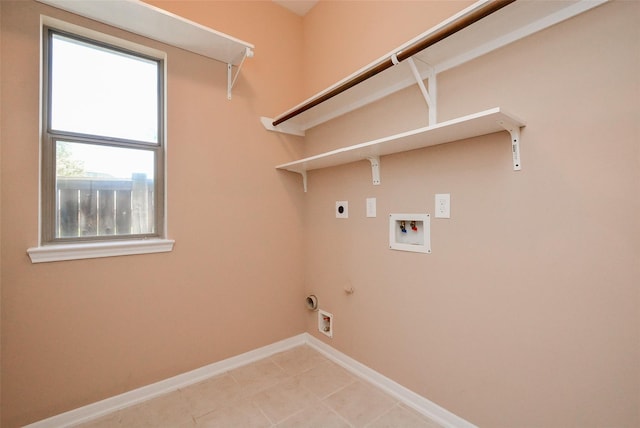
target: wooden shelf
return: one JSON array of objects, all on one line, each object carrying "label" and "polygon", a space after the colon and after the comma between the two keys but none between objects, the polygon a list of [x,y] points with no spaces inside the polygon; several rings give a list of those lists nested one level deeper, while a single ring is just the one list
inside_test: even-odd
[{"label": "wooden shelf", "polygon": [[[425,49],[412,57],[420,75],[423,80],[469,61],[605,3],[607,0],[584,0],[538,1],[517,0],[513,3]],[[297,135],[304,135],[304,131],[385,97],[417,83],[411,70],[404,61],[362,82],[342,93],[321,103],[302,113],[274,127],[271,123],[284,117],[304,105],[319,99],[357,76],[374,69],[394,55],[412,46],[436,33],[448,24],[469,15],[484,6],[489,0],[480,0],[449,19],[430,29],[349,76],[272,119],[266,118],[261,119],[266,129]]]},{"label": "wooden shelf", "polygon": [[302,174],[306,192],[306,175],[307,171],[341,165],[363,160],[371,160],[374,185],[379,183],[379,173],[376,181],[376,168],[379,168],[379,157],[383,156],[452,142],[507,130],[511,136],[511,144],[514,157],[514,169],[520,170],[519,149],[519,132],[521,127],[525,126],[524,121],[506,112],[499,107],[429,126],[342,148],[277,166],[276,168]]}]

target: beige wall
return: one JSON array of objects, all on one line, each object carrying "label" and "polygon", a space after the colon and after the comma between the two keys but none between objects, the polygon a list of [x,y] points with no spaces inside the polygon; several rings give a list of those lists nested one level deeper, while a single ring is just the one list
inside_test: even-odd
[{"label": "beige wall", "polygon": [[[479,426],[640,426],[640,289],[640,164],[638,22],[640,8],[637,2],[615,2],[439,76],[440,120],[444,120],[496,106],[504,107],[528,121],[522,135],[523,171],[513,173],[508,138],[505,133],[382,158],[382,186],[371,186],[369,165],[365,162],[309,173],[309,192],[303,195],[298,175],[274,171],[273,166],[299,157],[425,124],[423,103],[415,87],[310,132],[303,146],[299,139],[264,132],[257,117],[278,114],[305,97],[347,75],[467,5],[469,2],[402,2],[321,2],[303,20],[268,2],[151,1],[164,8],[256,44],[256,57],[246,62],[232,101],[226,101],[225,65],[149,41],[169,53],[169,230],[176,243],[173,253],[32,265],[24,251],[37,243],[39,13],[43,12],[121,36],[125,34],[29,1],[0,1],[2,63],[0,70],[1,187],[2,427],[28,423],[306,331],[316,334],[314,315],[306,314],[301,303],[304,292],[315,291],[322,307],[336,315],[336,330],[331,345]],[[433,212],[433,194],[451,192],[453,219],[432,221],[432,255],[388,251],[386,214],[406,211]],[[337,222],[333,217],[334,201],[349,199],[351,219]],[[378,218],[364,218],[365,197],[378,197]],[[351,297],[342,292],[348,282],[357,290]]]},{"label": "beige wall", "polygon": [[[638,2],[613,2],[439,76],[439,120],[446,120],[500,105],[528,122],[522,133],[522,172],[513,172],[507,132],[381,158],[381,186],[371,185],[371,168],[367,161],[311,172],[305,197],[305,287],[319,297],[320,306],[335,316],[335,333],[330,340],[317,332],[315,316],[307,316],[308,331],[340,350],[481,427],[537,426],[542,427],[593,426],[638,427],[640,421],[640,41]],[[310,131],[306,139],[307,155],[426,125],[426,110],[416,87]],[[435,193],[451,193],[451,220],[432,219],[432,255],[388,250],[388,214],[394,212],[433,212]],[[322,22],[349,21],[352,15],[331,16],[335,4],[321,2],[309,19],[326,11]],[[366,45],[376,30],[362,27],[350,35],[350,46]],[[334,209],[336,200],[349,200],[349,220],[335,220]],[[365,198],[377,197],[378,218],[365,218]],[[334,41],[315,62],[328,65],[339,44]],[[376,7],[376,2],[361,2],[357,12]],[[310,47],[322,42],[310,37],[304,40]],[[356,290],[352,296],[342,290],[348,284]],[[379,56],[390,49],[381,46]]]},{"label": "beige wall", "polygon": [[295,100],[291,92],[300,93],[301,18],[266,1],[248,5],[233,3],[192,4],[202,22],[256,44],[256,56],[246,63],[231,101],[226,100],[226,64],[133,36],[134,40],[168,52],[168,172],[169,236],[177,241],[171,253],[31,265],[25,249],[37,244],[38,217],[39,13],[44,13],[126,38],[126,34],[30,1],[2,1],[2,148],[2,427],[13,427],[32,422],[304,332],[302,272],[302,199],[297,179],[277,172],[272,166],[299,155],[299,141],[266,133],[257,118],[262,114],[283,109]]}]

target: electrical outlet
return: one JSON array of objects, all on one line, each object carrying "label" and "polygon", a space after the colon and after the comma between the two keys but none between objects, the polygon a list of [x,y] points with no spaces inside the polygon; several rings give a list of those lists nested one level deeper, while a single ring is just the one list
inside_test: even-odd
[{"label": "electrical outlet", "polygon": [[336,218],[347,219],[348,217],[348,201],[337,201],[336,204]]},{"label": "electrical outlet", "polygon": [[450,194],[435,194],[435,218],[450,218]]}]

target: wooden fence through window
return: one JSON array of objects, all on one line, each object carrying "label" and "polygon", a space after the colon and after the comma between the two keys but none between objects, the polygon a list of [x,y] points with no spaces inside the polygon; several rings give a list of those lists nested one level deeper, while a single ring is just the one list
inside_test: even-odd
[{"label": "wooden fence through window", "polygon": [[155,233],[154,204],[154,188],[153,179],[147,179],[146,174],[134,174],[131,179],[92,178],[58,177],[56,187],[57,194],[56,231],[56,237],[63,238]]}]

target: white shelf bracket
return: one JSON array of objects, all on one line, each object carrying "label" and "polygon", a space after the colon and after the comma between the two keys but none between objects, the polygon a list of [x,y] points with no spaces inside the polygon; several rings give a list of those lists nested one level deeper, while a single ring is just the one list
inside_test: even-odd
[{"label": "white shelf bracket", "polygon": [[232,90],[240,74],[240,72],[246,58],[254,56],[253,50],[247,47],[244,53],[241,61],[238,66],[234,77],[233,72],[233,65],[230,63],[227,64],[227,99],[230,100],[232,99]]},{"label": "white shelf bracket", "polygon": [[304,171],[300,171],[298,172],[302,177],[303,183],[303,187],[305,194],[307,191],[307,171],[305,170]]},{"label": "white shelf bracket", "polygon": [[428,89],[425,87],[423,79],[413,59],[410,56],[407,60],[413,75],[417,83],[428,106],[429,118],[429,126],[433,126],[437,123],[436,90],[437,92],[436,75],[434,68],[430,67],[428,74]]},{"label": "white shelf bracket", "polygon": [[301,128],[291,124],[286,123],[282,123],[274,127],[272,124],[274,122],[274,118],[262,117],[261,116],[260,120],[266,130],[292,135],[304,137],[305,135],[305,130]]},{"label": "white shelf bracket", "polygon": [[521,170],[520,149],[520,127],[515,124],[502,121],[498,122],[503,128],[509,132],[511,139],[513,166],[514,171],[518,171]]},{"label": "white shelf bracket", "polygon": [[367,160],[369,160],[371,164],[372,170],[372,179],[373,185],[380,185],[381,182],[380,177],[380,163],[379,156],[373,156],[371,157],[367,157]]}]

